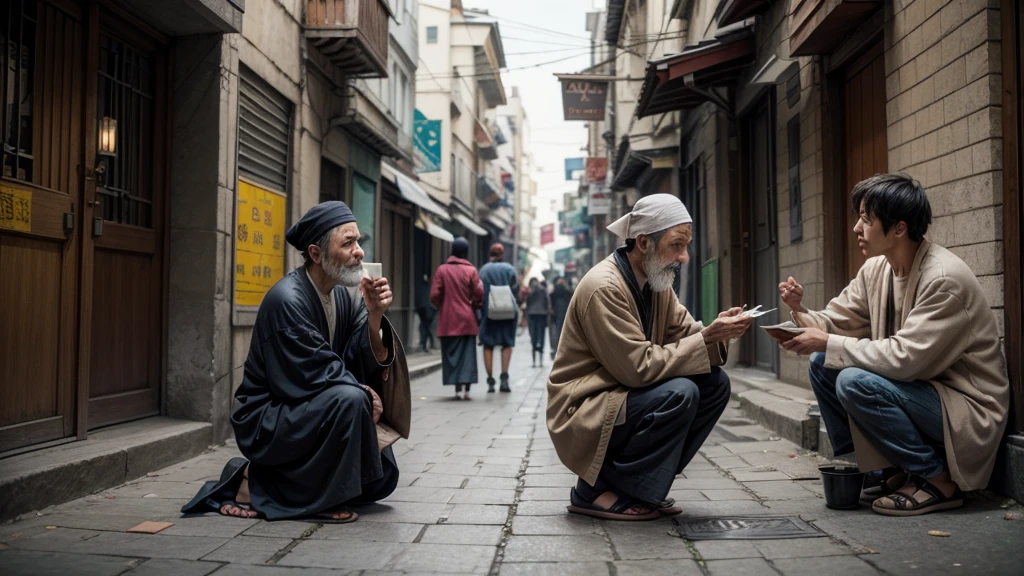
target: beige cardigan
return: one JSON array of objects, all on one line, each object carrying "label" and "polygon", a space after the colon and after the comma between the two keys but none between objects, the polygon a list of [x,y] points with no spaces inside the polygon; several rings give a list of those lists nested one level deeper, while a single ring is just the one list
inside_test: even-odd
[{"label": "beige cardigan", "polygon": [[646,339],[634,299],[612,255],[590,270],[581,281],[574,293],[565,319],[557,353],[547,386],[548,395],[547,426],[559,458],[573,472],[592,485],[596,482],[614,425],[630,388],[641,388],[675,377],[708,373],[712,366],[723,364],[726,354],[725,346],[706,345],[701,332],[702,327],[679,302],[671,289],[654,295],[652,340]]},{"label": "beige cardigan", "polygon": [[[920,245],[908,278],[902,313],[902,327],[891,338],[886,338],[886,316],[892,268],[884,257],[869,258],[848,287],[821,312],[799,312],[792,315],[798,326],[815,326],[829,333],[825,363],[828,368],[858,367],[897,381],[927,380],[936,388],[942,401],[946,455],[953,480],[964,490],[984,489],[988,484],[1007,418],[1009,386],[994,315],[974,274],[962,260],[944,248],[926,241]],[[862,470],[877,470],[890,465],[854,424],[853,437],[859,465]]]}]

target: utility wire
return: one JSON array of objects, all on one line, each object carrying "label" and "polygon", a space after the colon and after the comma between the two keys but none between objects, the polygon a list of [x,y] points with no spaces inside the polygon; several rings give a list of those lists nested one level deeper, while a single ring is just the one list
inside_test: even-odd
[{"label": "utility wire", "polygon": [[528,23],[494,15],[477,10],[467,9],[464,11],[474,14],[478,14],[485,17],[512,24],[516,24],[553,34],[575,38],[581,38],[586,40],[590,40],[590,38],[571,34],[561,31],[553,30],[544,28]]}]

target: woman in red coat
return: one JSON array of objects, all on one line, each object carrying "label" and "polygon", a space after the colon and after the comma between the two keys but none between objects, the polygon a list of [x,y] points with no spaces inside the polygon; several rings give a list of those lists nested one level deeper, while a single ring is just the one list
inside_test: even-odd
[{"label": "woman in red coat", "polygon": [[439,310],[438,335],[441,342],[443,385],[455,385],[455,399],[460,400],[460,393],[465,386],[463,399],[469,400],[470,385],[477,382],[476,336],[479,328],[474,310],[481,307],[483,300],[483,287],[476,268],[466,259],[469,247],[467,241],[460,237],[452,243],[452,254],[445,263],[438,267],[435,273],[430,293],[430,301]]}]

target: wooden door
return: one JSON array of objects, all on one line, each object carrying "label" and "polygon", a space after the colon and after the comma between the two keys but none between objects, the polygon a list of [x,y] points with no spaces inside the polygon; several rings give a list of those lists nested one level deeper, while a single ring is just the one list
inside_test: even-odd
[{"label": "wooden door", "polygon": [[381,222],[381,231],[379,260],[382,264],[383,273],[392,288],[393,300],[388,312],[388,316],[401,340],[408,343],[413,341],[411,334],[414,307],[410,274],[412,254],[410,232],[412,228],[412,219],[415,209],[408,206],[394,203],[386,199],[382,201]]},{"label": "wooden door", "polygon": [[[770,94],[761,100],[744,120],[745,166],[749,199],[751,229],[749,230],[752,286],[747,302],[750,307],[760,305],[765,309],[775,308],[777,300],[778,259],[775,174],[774,117],[772,113],[774,99]],[[774,372],[778,371],[778,345],[762,330],[752,331],[748,339],[753,349],[747,360],[757,367]],[[765,316],[763,324],[773,324],[778,322],[778,310]]]},{"label": "wooden door", "polygon": [[[884,57],[883,44],[879,43],[845,69],[843,93],[845,113],[844,129],[845,139],[845,179],[847,198],[855,185],[870,176],[887,172],[887,134]],[[848,199],[845,213],[847,280],[854,278],[866,259],[859,248],[853,229],[858,217]]]},{"label": "wooden door", "polygon": [[159,413],[162,377],[164,256],[164,197],[166,177],[168,65],[166,47],[105,11],[97,10],[99,20],[90,56],[96,60],[88,69],[96,90],[90,117],[93,137],[88,140],[86,161],[93,163],[94,177],[89,179],[86,193],[89,200],[83,276],[84,298],[92,306],[82,314],[88,330],[83,336],[83,371],[88,374],[88,427],[92,428]]},{"label": "wooden door", "polygon": [[81,160],[84,24],[82,11],[70,4],[58,8],[45,2],[30,0],[9,0],[0,9],[0,48],[4,61],[0,77],[3,84],[2,137],[2,173],[0,183],[0,453],[75,435],[75,360],[79,227],[75,212],[80,209],[81,182],[79,172]]}]

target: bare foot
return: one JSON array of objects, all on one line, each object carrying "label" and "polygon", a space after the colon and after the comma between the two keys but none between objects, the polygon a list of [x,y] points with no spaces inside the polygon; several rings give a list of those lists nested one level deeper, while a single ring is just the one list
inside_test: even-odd
[{"label": "bare foot", "polygon": [[252,509],[247,505],[251,502],[248,483],[248,466],[243,473],[243,478],[235,497],[234,504],[230,503],[226,503],[221,506],[220,511],[221,515],[244,518],[253,518],[258,516],[258,512]]}]

